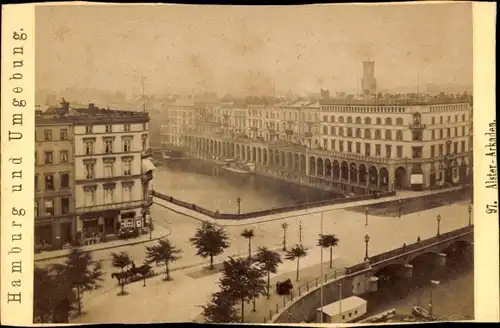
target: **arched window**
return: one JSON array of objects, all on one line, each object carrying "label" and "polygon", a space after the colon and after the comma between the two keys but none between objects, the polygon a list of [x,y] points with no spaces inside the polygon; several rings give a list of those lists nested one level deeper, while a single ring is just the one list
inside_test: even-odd
[{"label": "arched window", "polygon": [[434,125],[435,123],[435,117],[432,117],[431,120],[431,124]]},{"label": "arched window", "polygon": [[403,119],[401,118],[397,118],[396,121],[396,125],[403,125]]},{"label": "arched window", "polygon": [[390,118],[386,118],[385,120],[385,124],[388,125],[392,125],[392,119]]},{"label": "arched window", "polygon": [[362,124],[362,120],[361,117],[356,117],[355,122],[357,124]]},{"label": "arched window", "polygon": [[328,134],[328,128],[329,127],[325,126],[323,128],[323,134],[326,135]]},{"label": "arched window", "polygon": [[343,128],[341,127],[339,127],[338,133],[339,131],[339,136],[343,136]]},{"label": "arched window", "polygon": [[361,138],[361,129],[357,128],[359,129],[356,129],[356,136],[357,138]]},{"label": "arched window", "polygon": [[349,116],[347,119],[347,123],[352,123],[353,121],[352,117]]},{"label": "arched window", "polygon": [[376,123],[377,125],[381,125],[382,123],[382,122],[381,118],[376,118]]},{"label": "arched window", "polygon": [[331,116],[330,119],[330,120],[333,124],[335,121],[335,116]]},{"label": "arched window", "polygon": [[339,118],[339,123],[344,123],[344,119],[341,115]]},{"label": "arched window", "polygon": [[366,139],[370,139],[371,138],[371,134],[369,129],[365,129],[365,137]]},{"label": "arched window", "polygon": [[385,134],[385,138],[386,140],[390,140],[392,139],[392,135],[391,130],[386,130]]},{"label": "arched window", "polygon": [[335,135],[335,127],[331,127],[330,129],[330,133],[331,135]]},{"label": "arched window", "polygon": [[364,123],[368,125],[369,124],[371,124],[371,118],[367,117],[367,119],[366,117],[364,121],[366,121]]},{"label": "arched window", "polygon": [[348,137],[352,137],[352,128],[348,128],[347,131],[347,135]]},{"label": "arched window", "polygon": [[399,130],[397,131],[396,132],[396,139],[399,141],[403,140],[403,132]]},{"label": "arched window", "polygon": [[375,139],[381,139],[381,131],[377,129],[376,131],[375,129]]},{"label": "arched window", "polygon": [[416,124],[420,124],[421,120],[421,115],[418,113],[414,113],[413,118],[413,123]]}]

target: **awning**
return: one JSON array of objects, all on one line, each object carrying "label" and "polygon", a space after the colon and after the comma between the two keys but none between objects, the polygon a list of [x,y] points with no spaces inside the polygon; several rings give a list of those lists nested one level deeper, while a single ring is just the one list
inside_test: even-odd
[{"label": "awning", "polygon": [[156,168],[149,158],[144,158],[146,159],[142,159],[142,163],[141,166],[142,170],[142,174],[144,174],[151,171],[155,170]]}]

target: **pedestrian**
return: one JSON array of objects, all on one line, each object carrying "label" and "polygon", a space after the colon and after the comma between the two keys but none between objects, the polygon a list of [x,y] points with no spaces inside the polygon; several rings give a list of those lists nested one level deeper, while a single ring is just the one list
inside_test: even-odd
[{"label": "pedestrian", "polygon": [[417,238],[417,242],[420,242],[421,240],[419,235]]}]

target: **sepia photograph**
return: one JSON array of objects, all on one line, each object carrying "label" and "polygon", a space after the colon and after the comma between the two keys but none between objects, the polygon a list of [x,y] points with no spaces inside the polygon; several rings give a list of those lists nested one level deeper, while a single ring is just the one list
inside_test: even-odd
[{"label": "sepia photograph", "polygon": [[108,5],[40,5],[35,7],[35,127],[33,323],[143,323],[176,322],[277,324],[292,323],[396,323],[475,320],[474,272],[473,9],[471,2],[453,3],[399,3],[272,6]]}]

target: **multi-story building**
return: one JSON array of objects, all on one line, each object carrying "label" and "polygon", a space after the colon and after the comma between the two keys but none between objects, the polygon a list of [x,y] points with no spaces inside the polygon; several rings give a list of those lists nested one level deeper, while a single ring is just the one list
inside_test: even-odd
[{"label": "multi-story building", "polygon": [[364,95],[369,96],[375,95],[376,93],[376,89],[375,66],[375,62],[373,61],[364,61],[363,64],[363,77],[361,81],[361,87]]},{"label": "multi-story building", "polygon": [[[41,143],[36,152],[43,152],[45,161],[50,160],[50,156],[57,156],[54,169],[46,168],[37,170],[38,175],[44,174],[44,194],[37,194],[37,200],[44,202],[39,211],[47,211],[48,199],[54,200],[56,210],[50,213],[54,220],[58,208],[56,194],[60,199],[60,210],[66,212],[66,221],[61,221],[61,238],[65,243],[70,239],[84,240],[90,237],[115,235],[121,228],[133,228],[140,229],[145,226],[149,219],[149,209],[152,203],[152,199],[149,194],[154,167],[148,158],[151,154],[149,147],[149,118],[148,113],[95,108],[91,103],[88,108],[69,109],[69,104],[63,102],[63,108],[54,113],[48,112],[39,115],[37,122],[40,138],[47,139],[46,134],[51,123],[52,138],[57,131],[58,144]],[[55,186],[60,185],[64,187],[46,192],[47,186]]]},{"label": "multi-story building", "polygon": [[[234,158],[255,163],[257,170],[268,171],[272,168],[276,174],[281,176],[300,175],[300,180],[349,193],[363,193],[381,190],[432,188],[442,186],[466,183],[470,180],[472,143],[471,134],[471,98],[466,95],[441,95],[432,97],[428,95],[381,95],[372,97],[376,91],[373,62],[365,62],[363,82],[365,94],[362,98],[342,95],[330,100],[329,91],[322,91],[319,102],[299,101],[265,105],[247,105],[247,133],[245,138],[239,138],[224,132],[212,133],[201,130],[194,134],[189,134],[186,148],[193,149],[196,156]],[[242,107],[232,108],[225,106],[214,106],[219,125],[233,124],[228,131],[236,131],[235,120],[226,120],[222,117],[235,117]],[[196,126],[202,126],[201,122],[197,122]]]},{"label": "multi-story building", "polygon": [[[36,117],[35,140],[35,237],[35,244],[46,244],[60,246],[73,240],[76,232],[75,219],[74,172],[73,126],[71,122],[62,122],[50,116],[43,116],[37,113]],[[55,109],[48,108],[49,113]]]},{"label": "multi-story building", "polygon": [[167,144],[172,146],[181,147],[185,146],[186,142],[184,137],[196,130],[195,120],[197,112],[194,100],[190,98],[180,98],[176,100],[166,108],[167,114],[167,118],[166,123],[161,125],[160,130],[163,137],[161,141],[162,144]]}]

